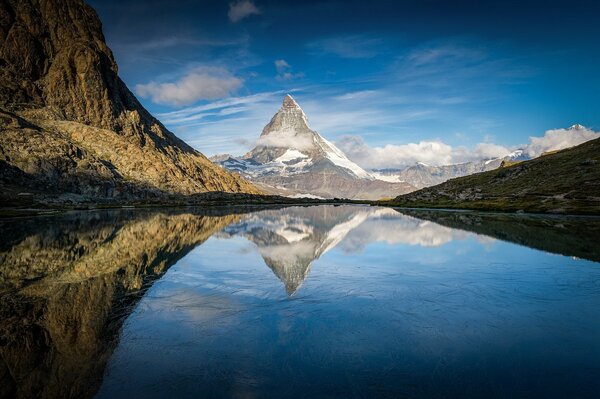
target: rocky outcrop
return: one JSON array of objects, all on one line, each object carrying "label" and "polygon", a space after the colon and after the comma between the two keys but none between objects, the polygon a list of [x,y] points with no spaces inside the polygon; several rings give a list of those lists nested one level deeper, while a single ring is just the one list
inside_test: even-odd
[{"label": "rocky outcrop", "polygon": [[67,192],[95,197],[115,197],[165,192],[183,195],[211,191],[258,193],[257,189],[238,176],[225,172],[171,133],[142,106],[119,77],[117,65],[103,37],[100,20],[94,10],[79,0],[0,0],[0,182],[6,186],[27,184],[31,187],[48,191]]}]

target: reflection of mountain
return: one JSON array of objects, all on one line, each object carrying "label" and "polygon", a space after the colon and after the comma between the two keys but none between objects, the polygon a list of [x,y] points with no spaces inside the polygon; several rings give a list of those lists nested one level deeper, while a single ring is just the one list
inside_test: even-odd
[{"label": "reflection of mountain", "polygon": [[462,212],[408,209],[400,209],[403,214],[430,221],[454,229],[460,229],[484,235],[548,252],[600,262],[600,246],[597,241],[600,236],[600,218],[569,216],[555,216],[523,215],[492,213]]},{"label": "reflection of mountain", "polygon": [[[457,237],[452,229],[410,217],[404,216],[392,209],[345,205],[341,206],[296,207],[279,210],[272,210],[257,212],[246,216],[243,220],[224,229],[224,234],[244,236],[257,245],[258,249],[266,264],[284,284],[288,295],[292,295],[296,292],[308,275],[312,262],[331,249],[343,242],[342,248],[349,251],[359,250],[371,242],[380,241],[392,244],[401,243],[411,245],[434,246],[441,245]],[[466,234],[459,232],[462,237]]]},{"label": "reflection of mountain", "polygon": [[92,397],[100,385],[105,365],[115,346],[122,323],[147,288],[172,265],[194,247],[231,222],[238,220],[239,216],[200,216],[189,214],[148,213],[138,211],[134,212],[110,212],[78,214],[62,218],[34,218],[0,223],[2,237],[10,237],[11,241],[0,244],[0,284],[3,293],[0,302],[0,397]]},{"label": "reflection of mountain", "polygon": [[317,259],[340,242],[350,230],[367,218],[369,208],[349,206],[320,206],[318,207],[293,207],[282,210],[270,210],[253,213],[245,217],[241,222],[228,226],[223,232],[232,235],[243,235],[258,246],[259,251],[265,262],[284,283],[288,294],[293,296],[308,274],[312,262]]}]

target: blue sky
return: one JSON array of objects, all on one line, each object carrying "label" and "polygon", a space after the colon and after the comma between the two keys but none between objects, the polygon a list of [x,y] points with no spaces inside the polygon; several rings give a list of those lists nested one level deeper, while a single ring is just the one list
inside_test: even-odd
[{"label": "blue sky", "polygon": [[[291,92],[307,114],[312,127],[350,153],[379,148],[393,160],[395,150],[411,143],[442,143],[461,155],[477,149],[477,145],[490,144],[509,149],[528,144],[531,136],[543,136],[547,130],[566,128],[576,123],[600,131],[600,23],[600,1],[370,1],[193,1],[91,0],[103,21],[105,35],[120,67],[120,75],[147,108],[181,138],[208,155],[225,152],[241,154],[252,147],[264,126],[277,110],[285,93]],[[361,160],[365,166],[380,166],[372,160]],[[450,161],[460,161],[462,156],[451,155]]]}]

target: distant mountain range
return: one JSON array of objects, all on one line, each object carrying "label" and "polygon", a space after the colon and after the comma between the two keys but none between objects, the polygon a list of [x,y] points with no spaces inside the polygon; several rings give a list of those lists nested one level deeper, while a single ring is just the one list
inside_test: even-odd
[{"label": "distant mountain range", "polygon": [[286,95],[281,107],[262,131],[256,147],[242,157],[234,157],[230,155],[221,155],[210,158],[226,169],[239,173],[244,177],[258,185],[264,190],[276,194],[291,196],[301,196],[329,198],[372,199],[395,196],[415,190],[415,187],[405,182],[392,182],[379,179],[347,158],[345,154],[332,143],[310,128],[305,113],[291,96]]},{"label": "distant mountain range", "polygon": [[432,166],[419,162],[414,165],[399,169],[386,169],[372,170],[371,173],[378,178],[384,180],[392,182],[406,182],[417,188],[422,188],[437,185],[450,179],[487,171],[496,169],[504,163],[521,161],[527,159],[522,150],[516,150],[504,157],[490,159],[450,165]]},{"label": "distant mountain range", "polygon": [[527,159],[522,150],[517,150],[503,157],[451,165],[432,166],[421,163],[397,169],[383,169],[365,170],[349,159],[340,149],[309,127],[307,116],[296,102],[290,95],[286,95],[281,108],[264,128],[255,148],[243,156],[237,157],[227,154],[216,155],[209,159],[226,169],[240,174],[268,192],[286,196],[330,198],[373,199],[389,198],[441,183],[450,179],[496,169],[504,162],[513,162]]}]

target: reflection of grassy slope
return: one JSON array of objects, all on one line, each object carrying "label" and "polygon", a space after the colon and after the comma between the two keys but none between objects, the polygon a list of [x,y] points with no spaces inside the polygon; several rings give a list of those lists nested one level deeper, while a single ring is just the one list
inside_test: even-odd
[{"label": "reflection of grassy slope", "polygon": [[545,217],[533,215],[520,215],[426,210],[408,209],[400,209],[401,213],[427,220],[446,226],[469,231],[548,252],[600,262],[600,245],[597,240],[600,235],[600,218],[589,218],[558,216]]},{"label": "reflection of grassy slope", "polygon": [[124,320],[149,286],[190,250],[230,223],[238,220],[240,216],[207,216],[181,212],[172,214],[151,212],[114,212],[88,212],[64,218],[38,218],[7,224],[0,224],[0,233],[11,233],[12,241],[0,247],[0,284],[12,292],[5,292],[0,299],[0,397],[72,397],[83,398],[93,396],[100,385],[105,366],[117,342],[119,331]]},{"label": "reflection of grassy slope", "polygon": [[444,183],[401,196],[382,204],[389,205],[413,207],[456,208],[490,210],[569,213],[596,214],[600,213],[600,138],[572,148],[547,155],[504,168],[450,180]]}]

